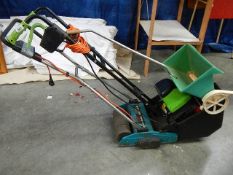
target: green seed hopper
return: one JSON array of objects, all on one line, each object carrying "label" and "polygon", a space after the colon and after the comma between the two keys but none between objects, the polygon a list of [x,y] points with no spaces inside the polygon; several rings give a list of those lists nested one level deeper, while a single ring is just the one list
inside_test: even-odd
[{"label": "green seed hopper", "polygon": [[189,45],[185,45],[175,53],[163,62],[166,66],[166,67],[172,76],[171,77],[173,81],[177,87],[180,91],[197,97],[201,98],[209,92],[213,90],[214,90],[214,86],[213,75],[216,74],[221,74],[224,72],[223,71],[219,69],[212,64],[196,50],[193,46]]}]

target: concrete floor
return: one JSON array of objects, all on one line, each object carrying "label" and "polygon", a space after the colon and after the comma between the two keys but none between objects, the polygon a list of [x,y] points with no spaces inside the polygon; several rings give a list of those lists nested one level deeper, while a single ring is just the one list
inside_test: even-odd
[{"label": "concrete floor", "polygon": [[[233,126],[233,101],[225,112],[224,122],[222,128],[209,137],[198,141],[163,145],[158,149],[143,150],[132,147],[119,147],[113,138],[112,124],[111,117],[112,109],[106,105],[88,90],[84,88],[80,88],[73,83],[68,81],[56,82],[56,87],[51,87],[45,82],[31,83],[19,85],[8,85],[0,86],[0,175],[62,175],[66,174],[73,175],[81,174],[112,175],[116,174],[121,175],[161,175],[159,174],[185,175],[231,175],[233,171]],[[229,89],[233,90],[233,83],[232,79],[233,71],[233,62],[229,59],[229,54],[216,54],[212,53],[205,56],[217,66],[225,71],[224,76],[216,76],[216,80],[223,89]],[[134,81],[136,84],[151,96],[155,94],[153,87],[154,82],[166,76],[164,72],[156,66],[151,66],[151,73],[147,79],[143,78],[139,81]],[[142,74],[142,60],[135,58],[133,68]],[[161,51],[152,54],[161,60],[172,53]],[[93,86],[97,87],[100,84],[93,80],[88,82]],[[78,92],[85,97],[73,96],[69,94]],[[51,100],[47,100],[48,95],[54,96]],[[109,82],[120,88],[113,80]]]}]

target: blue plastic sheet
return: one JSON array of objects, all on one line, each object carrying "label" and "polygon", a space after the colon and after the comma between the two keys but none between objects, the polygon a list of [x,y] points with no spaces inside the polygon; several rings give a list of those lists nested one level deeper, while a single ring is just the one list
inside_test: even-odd
[{"label": "blue plastic sheet", "polygon": [[[78,17],[82,17],[101,18],[106,20],[108,25],[115,25],[118,29],[118,33],[116,37],[116,40],[133,48],[134,42],[134,38],[136,22],[137,8],[137,0],[48,0],[4,0],[0,0],[0,18],[8,18],[9,16],[26,15],[31,11],[41,6],[47,6],[57,13],[58,15]],[[230,49],[233,45],[233,24],[232,20],[226,20],[224,24],[220,41],[223,45],[216,44],[212,47],[213,44],[208,45],[208,43],[213,43],[215,42],[217,35],[218,29],[220,22],[217,20],[211,20],[206,34],[205,45],[205,50],[213,49],[213,50],[229,52]],[[160,0],[158,6],[157,19],[176,19],[178,6],[178,0]],[[142,18],[146,19],[150,18],[151,10],[152,0],[148,0],[148,9],[147,6],[146,0],[144,0],[142,10]],[[193,27],[192,28],[192,32],[197,36],[201,20],[202,11],[199,11],[197,18],[195,18]],[[184,12],[183,16],[182,23],[187,26],[190,19],[191,14],[191,10],[187,9],[185,4]],[[139,48],[146,48],[147,40],[146,34],[142,31],[140,33],[140,39]]]}]

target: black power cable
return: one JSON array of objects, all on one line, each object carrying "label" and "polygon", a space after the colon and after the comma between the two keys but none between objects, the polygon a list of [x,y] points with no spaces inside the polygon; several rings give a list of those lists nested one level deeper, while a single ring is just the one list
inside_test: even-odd
[{"label": "black power cable", "polygon": [[123,99],[119,96],[113,92],[111,92],[113,91],[109,89],[109,87],[115,90],[126,97],[126,98],[130,99],[129,96],[128,96],[125,94],[124,94],[115,88],[110,85],[105,83],[95,72],[92,65],[91,64],[88,58],[86,57],[88,56],[85,56],[87,61],[91,68],[95,77],[99,80],[110,93],[120,100],[125,103],[129,103]]}]

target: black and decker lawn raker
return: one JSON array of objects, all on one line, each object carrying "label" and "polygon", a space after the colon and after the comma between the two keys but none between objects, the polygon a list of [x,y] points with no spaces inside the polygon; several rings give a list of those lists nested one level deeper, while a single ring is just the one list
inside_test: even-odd
[{"label": "black and decker lawn raker", "polygon": [[[223,72],[209,62],[202,56],[190,45],[184,46],[162,63],[155,60],[127,47],[92,30],[80,30],[71,25],[66,24],[61,18],[57,16],[49,8],[39,8],[30,13],[24,20],[14,19],[3,32],[1,38],[3,42],[17,52],[44,64],[49,67],[54,69],[73,80],[88,88],[114,109],[113,115],[114,127],[117,138],[121,146],[137,146],[145,148],[157,147],[162,143],[170,143],[185,139],[205,137],[211,134],[221,127],[223,119],[223,113],[229,101],[228,95],[233,92],[219,90],[217,84],[213,82],[213,74]],[[124,76],[116,69],[92,46],[80,35],[85,32],[91,32],[128,50],[163,67],[170,75],[171,79],[162,79],[154,85],[159,95],[152,98],[149,97],[141,90]],[[125,103],[118,105],[81,79],[77,74],[73,75],[70,73],[61,69],[35,51],[35,47],[31,45],[34,34],[41,38],[40,46],[49,52],[57,52],[61,54],[70,61],[78,68],[97,78],[111,93]],[[109,74],[134,95],[134,99],[130,97],[114,87],[96,75],[94,71],[90,72],[81,65],[64,53],[64,49],[70,49],[74,52],[83,54],[91,66],[90,62],[93,62]],[[44,16],[40,15],[42,11],[45,12],[62,24],[67,30],[63,30],[57,25]],[[27,41],[19,40],[20,36],[28,30],[30,31],[29,37]],[[31,23],[35,18],[44,22],[42,23]],[[66,42],[65,48],[61,50],[57,47]],[[49,85],[54,85],[51,74],[50,75]],[[37,32],[37,28],[43,29],[43,33]],[[120,95],[116,95],[113,91],[117,91]]]}]

